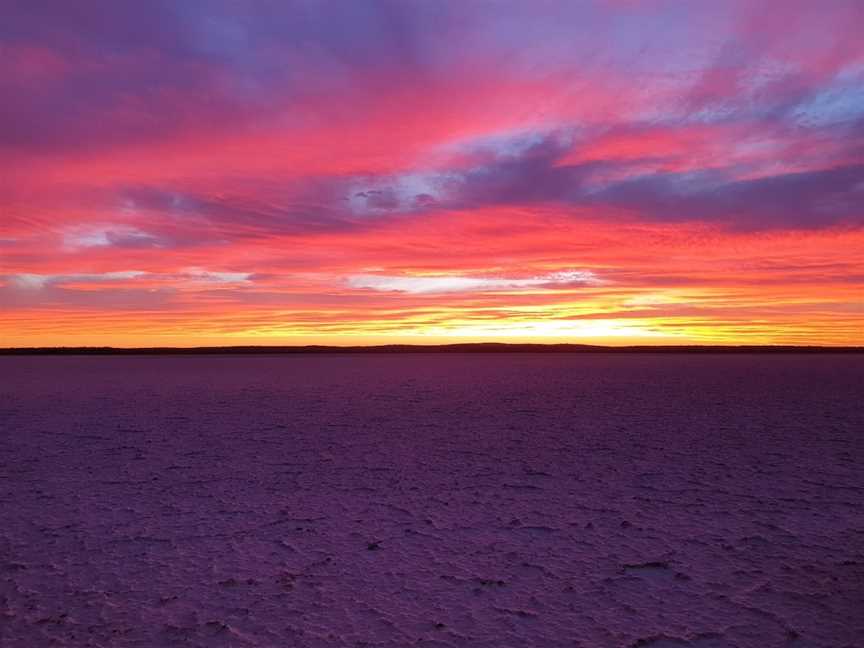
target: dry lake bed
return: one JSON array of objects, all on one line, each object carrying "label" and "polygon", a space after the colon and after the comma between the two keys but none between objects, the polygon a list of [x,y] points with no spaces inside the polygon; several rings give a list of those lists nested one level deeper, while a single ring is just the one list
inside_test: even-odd
[{"label": "dry lake bed", "polygon": [[0,644],[3,648],[164,646],[369,647],[853,648],[864,644],[864,355],[513,354],[277,356],[0,357]]}]

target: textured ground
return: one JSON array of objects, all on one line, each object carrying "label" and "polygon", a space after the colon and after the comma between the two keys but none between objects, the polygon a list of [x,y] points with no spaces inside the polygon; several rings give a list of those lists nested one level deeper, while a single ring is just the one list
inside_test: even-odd
[{"label": "textured ground", "polygon": [[840,648],[864,645],[864,358],[852,356],[522,355],[277,356],[273,357],[0,357],[0,644],[5,648],[40,648],[50,646],[493,646]]}]

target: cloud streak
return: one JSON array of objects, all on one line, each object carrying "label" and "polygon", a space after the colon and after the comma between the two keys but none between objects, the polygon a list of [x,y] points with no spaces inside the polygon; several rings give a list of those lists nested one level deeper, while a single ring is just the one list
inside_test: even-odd
[{"label": "cloud streak", "polygon": [[132,281],[169,282],[183,284],[197,283],[210,284],[248,284],[253,274],[240,272],[224,272],[190,269],[179,273],[162,274],[130,270],[98,273],[44,274],[26,273],[14,274],[0,277],[12,287],[24,290],[41,290],[47,287],[111,283],[123,283]]},{"label": "cloud streak", "polygon": [[559,286],[572,287],[586,285],[597,285],[601,282],[592,271],[576,271],[570,270],[556,272],[543,276],[518,278],[451,276],[399,276],[377,275],[356,275],[348,278],[347,283],[350,287],[387,292],[393,291],[414,294],[429,294],[515,290],[542,288],[550,289]]}]

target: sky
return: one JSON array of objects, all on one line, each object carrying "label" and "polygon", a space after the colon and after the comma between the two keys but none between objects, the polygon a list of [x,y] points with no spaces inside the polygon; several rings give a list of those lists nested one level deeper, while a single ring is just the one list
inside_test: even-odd
[{"label": "sky", "polygon": [[864,344],[864,3],[857,0],[749,0],[443,1],[97,0],[0,0],[0,346],[442,343],[476,341],[672,344]]}]

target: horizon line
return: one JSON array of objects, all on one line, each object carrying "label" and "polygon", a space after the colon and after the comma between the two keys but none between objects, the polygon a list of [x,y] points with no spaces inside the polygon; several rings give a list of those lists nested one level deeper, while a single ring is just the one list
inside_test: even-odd
[{"label": "horizon line", "polygon": [[0,355],[221,355],[359,353],[574,353],[817,353],[864,353],[864,346],[851,346],[767,344],[747,345],[690,344],[686,345],[626,345],[618,346],[571,343],[518,343],[496,342],[467,342],[463,343],[428,344],[407,344],[401,343],[369,345],[231,345],[178,347],[174,346],[155,346],[133,347],[99,346],[1,347]]}]

